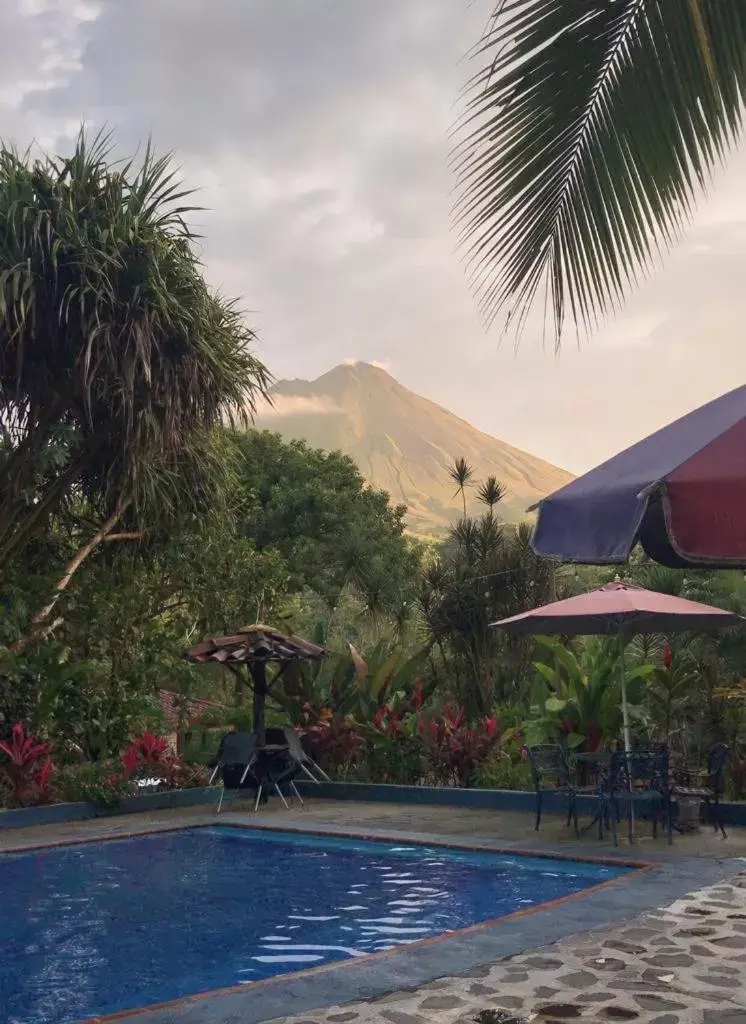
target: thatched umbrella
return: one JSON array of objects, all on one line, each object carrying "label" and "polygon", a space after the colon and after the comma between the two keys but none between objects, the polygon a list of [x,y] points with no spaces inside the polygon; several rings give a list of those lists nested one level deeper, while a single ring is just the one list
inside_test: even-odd
[{"label": "thatched umbrella", "polygon": [[198,663],[214,662],[224,666],[234,673],[242,686],[245,680],[253,687],[253,727],[260,744],[264,744],[264,706],[269,689],[267,684],[266,671],[268,663],[277,663],[280,667],[269,687],[278,681],[289,666],[304,661],[318,661],[326,655],[324,647],[298,637],[284,634],[277,630],[259,623],[243,627],[234,635],[206,639],[187,650],[185,657]]}]

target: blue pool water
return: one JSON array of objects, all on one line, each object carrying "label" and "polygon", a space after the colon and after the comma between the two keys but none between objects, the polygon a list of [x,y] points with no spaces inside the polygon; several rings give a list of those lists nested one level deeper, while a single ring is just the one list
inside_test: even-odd
[{"label": "blue pool water", "polygon": [[500,916],[587,888],[630,870],[599,865],[352,840],[242,830],[220,826],[0,856],[0,1003],[10,1024],[58,1024],[130,1008],[392,948]]}]

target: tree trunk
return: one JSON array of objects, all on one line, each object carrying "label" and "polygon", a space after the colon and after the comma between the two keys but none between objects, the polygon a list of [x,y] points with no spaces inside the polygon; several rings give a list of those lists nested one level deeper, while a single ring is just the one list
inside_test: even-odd
[{"label": "tree trunk", "polygon": [[131,499],[125,499],[119,503],[115,511],[86,544],[82,546],[68,564],[65,573],[57,583],[54,595],[49,603],[41,608],[32,618],[29,630],[12,645],[11,649],[17,653],[21,652],[33,641],[43,635],[45,626],[59,599],[67,588],[74,575],[88,557],[106,538],[121,519],[127,507],[131,504]]},{"label": "tree trunk", "polygon": [[89,453],[84,453],[59,477],[54,481],[36,504],[22,512],[9,506],[0,510],[0,569],[7,565],[12,557],[20,548],[43,519],[51,513],[61,500],[64,494],[80,475]]}]

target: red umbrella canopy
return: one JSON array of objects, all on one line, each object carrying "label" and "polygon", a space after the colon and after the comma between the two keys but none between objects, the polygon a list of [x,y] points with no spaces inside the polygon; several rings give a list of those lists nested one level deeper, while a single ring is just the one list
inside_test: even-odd
[{"label": "red umbrella canopy", "polygon": [[636,634],[659,633],[720,628],[746,622],[742,617],[719,608],[640,588],[619,581],[615,581],[595,590],[567,599],[558,601],[491,624],[512,633],[535,634],[594,635],[623,635],[628,637]]}]

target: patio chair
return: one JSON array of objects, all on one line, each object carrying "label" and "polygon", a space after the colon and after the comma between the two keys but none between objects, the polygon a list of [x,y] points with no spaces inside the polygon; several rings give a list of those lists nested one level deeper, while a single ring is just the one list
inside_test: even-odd
[{"label": "patio chair", "polygon": [[248,788],[253,789],[258,787],[258,781],[251,772],[256,760],[256,735],[243,731],[235,731],[225,735],[221,741],[217,761],[209,781],[211,785],[219,772],[221,776],[222,786],[217,810],[220,814],[226,790],[236,791]]},{"label": "patio chair", "polygon": [[331,782],[330,778],[308,754],[303,747],[299,736],[292,727],[285,727],[284,731],[290,754],[299,765],[302,772],[314,783],[318,784],[322,781]]},{"label": "patio chair", "polygon": [[303,807],[303,801],[294,781],[301,770],[301,764],[292,751],[286,729],[273,727],[265,729],[265,746],[277,748],[276,750],[258,750],[257,778],[258,782],[256,810],[265,787],[275,789],[286,809],[289,807],[281,788],[285,784]]},{"label": "patio chair", "polygon": [[607,788],[604,798],[610,806],[614,845],[618,847],[618,835],[617,824],[621,820],[620,803],[624,802],[627,806],[628,836],[631,844],[633,837],[633,807],[639,805],[649,812],[653,821],[653,836],[657,837],[658,820],[662,811],[666,821],[668,845],[673,843],[673,820],[669,768],[669,752],[667,747],[659,745],[654,747],[634,748],[628,751],[622,750],[614,751],[611,758]]},{"label": "patio chair", "polygon": [[697,771],[681,767],[672,770],[673,777],[671,798],[674,803],[680,798],[697,798],[705,803],[707,818],[714,828],[715,832],[721,831],[723,838],[728,838],[720,810],[720,801],[725,789],[725,769],[731,753],[730,747],[724,743],[718,743],[709,752],[706,769]]},{"label": "patio chair", "polygon": [[[576,791],[568,761],[564,750],[558,745],[545,744],[525,747],[529,759],[536,796],[536,816],[535,831],[539,830],[541,818],[543,797],[544,792],[558,793],[566,795],[568,799],[567,827],[573,820],[576,833],[579,836],[575,795]],[[551,785],[544,785],[549,781]]]}]

